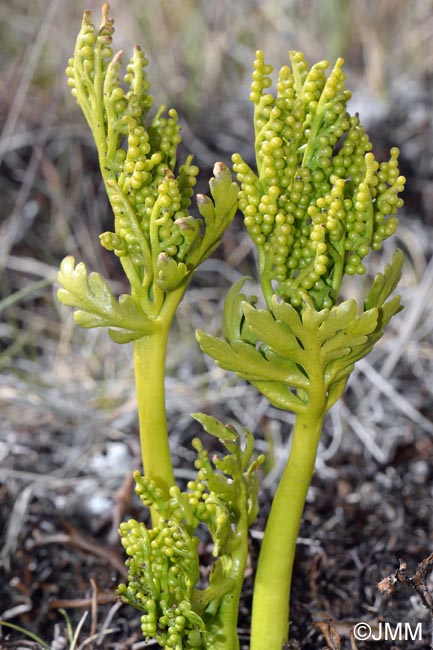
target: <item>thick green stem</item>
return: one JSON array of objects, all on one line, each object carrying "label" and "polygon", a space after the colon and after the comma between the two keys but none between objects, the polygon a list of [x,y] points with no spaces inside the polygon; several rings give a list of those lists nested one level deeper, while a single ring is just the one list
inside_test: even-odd
[{"label": "thick green stem", "polygon": [[[140,440],[143,466],[146,477],[154,481],[167,497],[170,486],[174,485],[174,477],[168,440],[165,404],[165,393],[164,384],[166,351],[169,325],[161,326],[153,334],[138,339],[134,344],[134,364],[139,421]],[[156,514],[152,511],[152,519],[155,520]]]},{"label": "thick green stem", "polygon": [[264,535],[255,579],[252,618],[251,641],[251,650],[281,650],[288,639],[289,615],[289,599],[296,543],[305,501],[312,477],[323,422],[324,410],[308,409],[306,413],[297,415],[293,433],[292,445],[289,458],[274,498]]}]

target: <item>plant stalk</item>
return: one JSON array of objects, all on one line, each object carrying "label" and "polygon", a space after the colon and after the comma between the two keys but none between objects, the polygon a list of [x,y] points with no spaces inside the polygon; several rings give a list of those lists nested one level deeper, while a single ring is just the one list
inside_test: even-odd
[{"label": "plant stalk", "polygon": [[[153,334],[143,337],[134,342],[134,366],[138,411],[140,440],[143,466],[146,477],[154,481],[157,487],[163,491],[164,497],[168,498],[169,489],[175,482],[168,439],[165,402],[165,388],[164,384],[166,352],[169,326],[161,325]],[[152,521],[155,526],[158,516],[152,509]]]},{"label": "plant stalk", "polygon": [[[222,624],[214,644],[212,650],[239,650],[239,640],[237,632],[237,627],[239,612],[239,604],[244,578],[248,554],[248,526],[246,514],[247,513],[243,512],[238,523],[238,530],[233,541],[233,548],[230,559],[227,560],[229,565],[227,573],[234,581],[234,586],[231,592],[224,597],[221,604],[219,618]],[[221,640],[217,637],[222,637]]]},{"label": "plant stalk", "polygon": [[293,433],[291,450],[285,469],[274,497],[267,523],[261,548],[255,580],[252,615],[251,640],[251,650],[281,650],[288,639],[289,619],[289,599],[297,538],[306,498],[314,470],[315,461],[324,417],[324,409],[307,409],[307,413],[300,413],[296,417]]}]

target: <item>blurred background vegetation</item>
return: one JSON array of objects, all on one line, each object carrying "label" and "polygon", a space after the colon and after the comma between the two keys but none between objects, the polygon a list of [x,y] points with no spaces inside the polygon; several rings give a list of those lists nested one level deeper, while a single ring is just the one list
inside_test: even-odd
[{"label": "blurred background vegetation", "polygon": [[[350,110],[358,112],[371,137],[378,160],[386,158],[391,145],[400,146],[402,171],[408,178],[399,241],[407,253],[408,267],[402,290],[406,309],[371,362],[382,379],[366,366],[355,376],[350,416],[342,409],[323,458],[325,463],[339,449],[341,422],[365,443],[375,460],[385,463],[403,434],[433,432],[428,421],[433,395],[428,377],[433,370],[431,267],[433,214],[433,0],[111,0],[111,13],[116,22],[115,49],[124,49],[126,60],[134,44],[141,44],[150,60],[148,72],[156,102],[177,108],[183,128],[183,156],[192,151],[202,171],[200,189],[205,190],[215,160],[229,164],[231,153],[238,150],[248,161],[253,162],[252,108],[247,97],[255,49],[264,49],[267,61],[277,68],[287,63],[287,50],[302,50],[310,62],[344,56],[349,88],[354,93]],[[55,299],[55,279],[59,261],[68,253],[111,278],[115,291],[125,289],[114,258],[99,247],[98,234],[110,227],[112,217],[100,179],[95,148],[81,112],[70,95],[64,73],[85,9],[92,9],[93,22],[99,25],[101,1],[4,0],[0,5],[0,403],[1,415],[0,462],[9,457],[9,496],[18,499],[31,477],[18,474],[32,463],[34,472],[70,477],[98,473],[89,460],[96,449],[105,449],[136,427],[129,346],[115,346],[102,331],[81,331],[73,325],[69,310],[61,310]],[[237,219],[216,256],[200,271],[179,312],[170,352],[169,405],[179,442],[190,421],[186,414],[223,401],[231,405],[231,414],[253,429],[259,421],[266,434],[268,423],[260,420],[265,413],[280,417],[252,391],[200,358],[194,339],[195,326],[219,332],[219,309],[226,289],[239,274],[252,273],[252,251]],[[1,558],[6,564],[17,546],[26,511],[34,493],[32,489],[14,510],[15,520],[4,519]],[[113,487],[106,482],[117,473],[115,487],[129,467],[116,464],[98,485],[108,499]],[[391,408],[397,414],[385,436],[384,423]],[[388,403],[376,408],[372,394]],[[56,488],[47,488],[55,508]],[[56,444],[55,458],[47,457]]]},{"label": "blurred background vegetation", "polygon": [[[133,44],[141,43],[150,59],[149,73],[156,102],[176,107],[182,120],[185,151],[194,151],[205,184],[213,164],[218,158],[229,164],[231,152],[240,151],[250,161],[253,155],[251,108],[248,98],[251,69],[256,48],[265,49],[267,60],[277,67],[287,62],[287,49],[301,49],[312,63],[326,57],[331,63],[339,56],[345,57],[349,88],[353,89],[353,106],[371,132],[379,158],[392,143],[401,147],[403,171],[409,176],[406,206],[427,224],[433,224],[431,142],[433,0],[281,0],[249,0],[209,2],[204,0],[112,0],[111,7],[117,26],[115,48],[124,48],[127,57]],[[100,19],[100,2],[79,2],[7,0],[0,5],[0,52],[2,67],[0,82],[0,265],[1,367],[15,370],[23,359],[40,359],[40,353],[59,343],[59,310],[52,300],[51,281],[61,258],[67,251],[99,268],[110,264],[100,250],[96,235],[109,225],[111,217],[100,182],[95,151],[87,127],[65,84],[64,69],[72,52],[83,9],[91,8],[96,25]]]}]

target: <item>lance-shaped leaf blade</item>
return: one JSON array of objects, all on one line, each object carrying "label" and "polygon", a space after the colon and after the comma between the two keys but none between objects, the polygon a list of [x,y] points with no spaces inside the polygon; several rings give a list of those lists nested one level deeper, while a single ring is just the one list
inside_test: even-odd
[{"label": "lance-shaped leaf blade", "polygon": [[[345,356],[344,350],[352,350],[363,346],[367,343],[369,335],[376,331],[378,316],[378,310],[374,308],[352,318],[348,318],[344,312],[339,320],[335,319],[333,333],[324,340],[322,338],[321,353],[324,359],[331,359]],[[334,310],[338,310],[341,305],[331,309],[330,316]],[[319,327],[319,336],[323,333]],[[329,335],[332,331],[327,327]]]},{"label": "lance-shaped leaf blade", "polygon": [[289,326],[283,321],[277,321],[270,312],[253,308],[249,303],[243,302],[242,307],[245,318],[249,328],[257,338],[267,344],[275,354],[294,362],[302,363],[304,351],[297,338],[292,332]]},{"label": "lance-shaped leaf blade", "polygon": [[190,415],[200,423],[205,431],[223,441],[239,442],[239,434],[231,427],[226,426],[215,418],[209,415],[197,412]]},{"label": "lance-shaped leaf blade", "polygon": [[398,249],[393,255],[391,263],[386,265],[384,273],[378,273],[375,278],[373,284],[364,304],[366,310],[372,307],[383,307],[386,300],[394,290],[400,280],[402,272],[402,268],[404,260],[404,255],[402,251]]},{"label": "lance-shaped leaf blade", "polygon": [[58,275],[58,281],[62,285],[57,294],[59,301],[68,306],[75,307],[74,319],[77,324],[86,328],[103,327],[116,328],[108,330],[112,339],[122,343],[131,341],[151,333],[156,325],[144,315],[134,297],[130,295],[122,295],[118,301],[105,281],[99,273],[88,273],[84,263],[75,264],[75,260],[72,256],[68,256],[62,261]]},{"label": "lance-shaped leaf blade", "polygon": [[278,296],[274,295],[272,299],[272,312],[275,318],[288,325],[293,334],[299,339],[301,339],[304,331],[302,320],[297,310],[290,304],[285,302]]},{"label": "lance-shaped leaf blade", "polygon": [[273,381],[250,381],[268,400],[272,406],[284,410],[291,411],[295,413],[304,412],[307,407],[307,402],[303,401],[288,385],[281,382]]},{"label": "lance-shaped leaf blade", "polygon": [[219,162],[215,164],[213,171],[214,175],[209,182],[210,189],[213,200],[213,208],[211,199],[201,196],[198,201],[199,210],[205,221],[205,228],[202,239],[199,246],[189,255],[188,260],[190,265],[196,267],[214,251],[219,244],[226,229],[233,219],[237,211],[239,186],[232,180],[231,171],[223,163]]},{"label": "lance-shaped leaf blade", "polygon": [[[400,278],[403,259],[402,251],[396,251],[390,264],[386,265],[384,273],[377,274],[364,305],[365,311],[352,322],[345,330],[341,330],[332,338],[323,344],[322,350],[328,354],[328,360],[325,370],[325,379],[328,390],[327,409],[331,407],[341,394],[356,362],[368,354],[383,334],[385,328],[393,316],[402,309],[398,295],[386,300],[395,288]],[[335,353],[338,349],[338,343],[344,337],[349,347],[347,352],[339,357]]]},{"label": "lance-shaped leaf blade", "polygon": [[268,360],[251,344],[238,339],[229,343],[198,330],[196,336],[202,351],[215,360],[219,367],[235,372],[238,376],[251,382],[258,381],[278,381],[298,387],[305,387],[305,377],[301,372],[291,367],[286,367],[281,364],[275,364]]},{"label": "lance-shaped leaf blade", "polygon": [[253,334],[248,328],[246,323],[242,306],[243,302],[249,304],[253,304],[257,300],[256,296],[252,296],[248,300],[245,294],[240,292],[244,284],[249,278],[247,277],[242,277],[234,283],[228,292],[224,304],[222,331],[224,338],[228,341],[235,339],[241,339],[255,344],[257,340]]}]

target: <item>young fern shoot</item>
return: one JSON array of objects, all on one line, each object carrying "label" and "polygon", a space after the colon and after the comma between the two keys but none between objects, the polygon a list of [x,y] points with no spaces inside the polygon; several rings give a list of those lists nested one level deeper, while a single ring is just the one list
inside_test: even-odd
[{"label": "young fern shoot", "polygon": [[[241,445],[241,438],[234,428],[222,424],[209,415],[193,414],[207,432],[219,438],[227,453],[223,458],[215,456],[211,462],[199,439],[195,439],[193,443],[198,455],[195,465],[198,471],[197,479],[189,482],[185,493],[175,486],[170,489],[169,499],[165,498],[155,484],[136,473],[137,492],[145,505],[155,507],[160,516],[157,525],[149,531],[143,523],[131,520],[122,524],[120,530],[123,544],[128,555],[129,585],[120,585],[119,592],[122,598],[144,612],[140,622],[145,639],[155,638],[164,648],[176,650],[238,650],[237,624],[239,603],[248,553],[248,529],[255,519],[258,507],[256,470],[264,460],[263,455],[252,461],[254,439],[251,433],[245,431],[245,444]],[[199,524],[206,527],[212,539],[214,561],[209,576],[209,584],[203,588],[197,588],[199,576],[198,538],[196,534]]]},{"label": "young fern shoot", "polygon": [[398,296],[390,297],[400,278],[404,255],[397,250],[383,272],[378,274],[362,306],[353,297],[340,302],[340,292],[343,276],[365,273],[363,261],[370,250],[379,250],[383,240],[393,234],[397,228],[396,209],[401,206],[405,179],[398,174],[398,149],[392,148],[389,162],[376,162],[370,142],[357,116],[350,116],[346,109],[350,94],[345,88],[341,58],[327,77],[325,60],[309,68],[301,52],[290,52],[291,65],[280,69],[275,96],[265,90],[271,86],[272,67],[265,63],[263,52],[258,51],[254,66],[251,99],[254,105],[256,172],[237,154],[233,155],[234,170],[241,187],[239,202],[246,228],[257,247],[260,280],[266,309],[256,308],[257,298],[240,293],[245,280],[238,281],[228,294],[225,305],[222,341],[200,331],[196,335],[203,351],[215,359],[218,365],[251,382],[275,406],[296,414],[290,453],[271,507],[257,567],[253,600],[251,650],[280,650],[288,640],[289,595],[298,530],[315,462],[324,416],[341,395],[357,360],[365,356],[379,339],[391,317],[401,309]]}]

